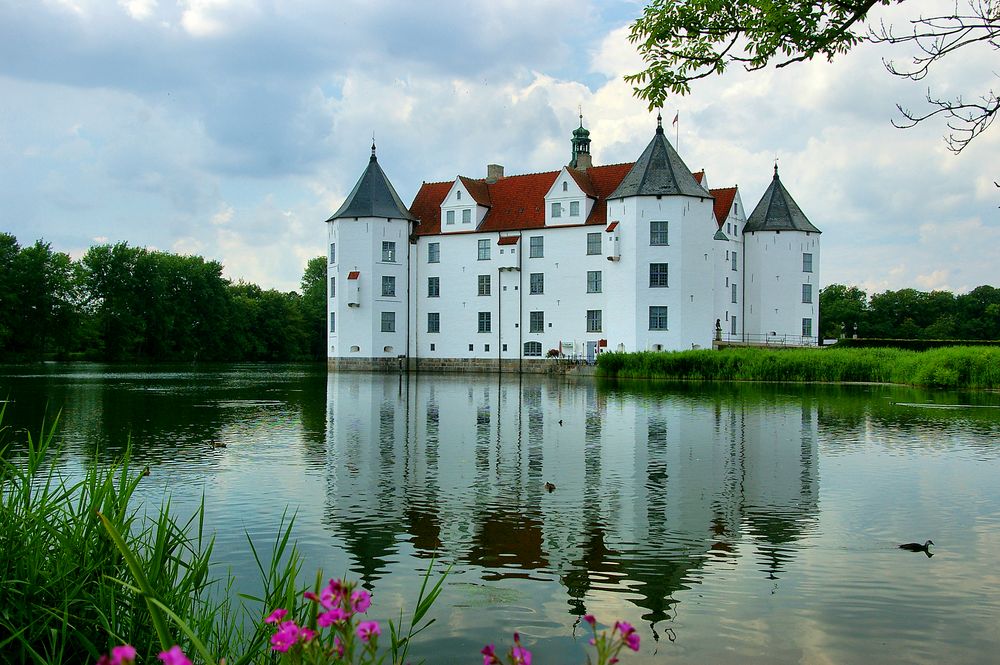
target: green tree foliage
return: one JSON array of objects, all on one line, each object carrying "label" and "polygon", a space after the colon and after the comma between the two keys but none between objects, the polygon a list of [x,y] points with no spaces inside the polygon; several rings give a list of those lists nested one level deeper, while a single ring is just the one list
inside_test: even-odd
[{"label": "green tree foliage", "polygon": [[820,294],[820,330],[824,339],[852,335],[856,328],[858,336],[863,338],[945,340],[951,339],[970,340],[1000,340],[1000,290],[991,286],[980,286],[969,293],[957,296],[947,291],[924,292],[913,289],[881,292],[870,297],[859,288],[835,284],[824,288]]},{"label": "green tree foliage", "polygon": [[[865,41],[883,45],[908,44],[917,51],[909,66],[897,66],[890,61],[885,64],[890,74],[917,81],[923,79],[935,63],[968,46],[1000,49],[1000,3],[993,0],[971,0],[961,10],[956,3],[940,3],[941,9],[909,20],[906,31],[894,32],[891,26],[869,24],[869,12],[878,5],[901,5],[905,0],[830,0],[817,2],[800,0],[652,0],[631,28],[630,36],[647,66],[644,70],[624,78],[634,86],[635,95],[649,103],[650,108],[662,107],[669,94],[688,95],[692,81],[722,73],[733,63],[753,72],[769,65],[783,67],[819,56],[831,60]],[[1000,99],[992,88],[971,103],[960,96],[944,99],[926,95],[930,111],[918,114],[899,107],[904,120],[896,126],[909,127],[938,114],[945,116],[950,132],[947,141],[950,149],[957,153],[991,124],[1000,108]]]},{"label": "green tree foliage", "polygon": [[309,260],[300,284],[302,296],[301,304],[302,308],[302,313],[308,327],[309,349],[310,356],[317,360],[326,358],[327,324],[327,293],[328,265],[326,257],[320,256]]}]

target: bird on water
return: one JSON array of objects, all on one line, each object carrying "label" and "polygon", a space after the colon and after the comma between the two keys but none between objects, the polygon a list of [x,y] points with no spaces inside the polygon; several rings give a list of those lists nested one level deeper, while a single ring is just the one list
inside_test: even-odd
[{"label": "bird on water", "polygon": [[544,487],[549,493],[553,492],[556,488],[554,484],[550,482],[546,482]]},{"label": "bird on water", "polygon": [[916,552],[924,552],[929,557],[934,556],[929,550],[929,546],[934,544],[933,541],[928,539],[922,544],[917,543],[915,542],[902,544],[898,546],[901,549]]}]

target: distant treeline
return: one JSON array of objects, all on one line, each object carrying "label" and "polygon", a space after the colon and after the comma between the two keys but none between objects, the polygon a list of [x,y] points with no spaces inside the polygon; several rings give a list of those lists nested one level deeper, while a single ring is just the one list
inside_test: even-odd
[{"label": "distant treeline", "polygon": [[326,262],[322,256],[310,261],[301,280],[301,292],[281,292],[242,282],[233,283],[223,277],[220,262],[129,246],[125,243],[92,246],[78,262],[41,241],[22,248],[12,234],[0,233],[0,360],[12,361],[52,358],[65,359],[180,361],[277,361],[325,359],[324,326],[326,315]]},{"label": "distant treeline", "polygon": [[870,296],[860,288],[834,284],[820,291],[820,335],[825,339],[849,337],[917,340],[1000,340],[1000,289],[990,286],[979,286],[968,293],[957,296],[947,291],[924,292],[911,289],[888,291]]}]

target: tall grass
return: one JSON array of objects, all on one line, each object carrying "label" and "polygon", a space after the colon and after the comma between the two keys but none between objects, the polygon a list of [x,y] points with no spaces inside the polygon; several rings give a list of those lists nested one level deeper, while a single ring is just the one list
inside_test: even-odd
[{"label": "tall grass", "polygon": [[[288,519],[265,564],[254,550],[264,591],[261,597],[234,604],[232,593],[232,575],[213,576],[210,565],[214,540],[205,534],[203,504],[188,521],[178,522],[171,514],[169,501],[149,516],[140,514],[131,501],[144,475],[130,466],[128,455],[109,466],[92,464],[80,480],[69,481],[59,476],[53,457],[59,454],[53,443],[55,421],[37,439],[29,433],[16,449],[11,434],[0,429],[0,661],[24,663],[68,663],[93,662],[112,645],[130,643],[136,647],[143,662],[154,662],[165,641],[193,649],[192,635],[198,635],[208,651],[218,654],[244,654],[229,663],[245,663],[261,659],[268,650],[269,631],[259,624],[265,609],[294,593],[301,560],[289,539],[292,523]],[[156,621],[150,604],[165,607],[190,630],[182,630],[178,621]],[[135,579],[124,552],[131,552],[145,579],[137,587],[127,581]],[[108,532],[118,533],[122,542],[117,545]]]},{"label": "tall grass", "polygon": [[718,351],[702,350],[675,352],[604,353],[598,359],[598,371],[602,376],[627,378],[661,378],[695,380],[726,380],[803,382],[866,382],[895,383],[946,388],[1000,388],[1000,347],[948,347],[919,352],[887,348],[841,349],[789,349],[731,348]]}]

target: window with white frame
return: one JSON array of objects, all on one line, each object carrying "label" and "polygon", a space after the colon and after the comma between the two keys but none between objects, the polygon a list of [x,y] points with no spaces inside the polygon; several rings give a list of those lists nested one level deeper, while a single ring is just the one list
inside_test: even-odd
[{"label": "window with white frame", "polygon": [[330,333],[336,333],[335,316],[336,316],[334,312],[331,312],[329,316]]},{"label": "window with white frame", "polygon": [[471,209],[462,209],[462,223],[465,224],[471,223]]},{"label": "window with white frame", "polygon": [[730,335],[737,335],[737,318],[735,315],[730,317],[731,330]]},{"label": "window with white frame", "polygon": [[529,277],[529,294],[544,294],[544,273],[531,273]]},{"label": "window with white frame", "polygon": [[802,272],[813,272],[813,257],[812,253],[803,253],[802,258]]},{"label": "window with white frame", "polygon": [[650,245],[654,246],[665,245],[669,244],[668,225],[670,224],[666,221],[652,221],[650,224]]},{"label": "window with white frame", "polygon": [[491,332],[491,312],[478,312],[478,333],[487,333]]},{"label": "window with white frame", "polygon": [[334,298],[336,295],[336,277],[330,277],[329,296],[330,298]]},{"label": "window with white frame", "polygon": [[649,286],[652,288],[664,288],[669,286],[669,265],[666,263],[651,263],[649,266]]},{"label": "window with white frame", "polygon": [[802,303],[812,303],[812,284],[802,284]]},{"label": "window with white frame", "polygon": [[597,255],[601,254],[601,233],[587,233],[587,255]]},{"label": "window with white frame", "polygon": [[529,313],[529,333],[540,333],[544,332],[544,311],[533,311]]},{"label": "window with white frame", "polygon": [[491,291],[491,275],[478,275],[478,296],[489,296]]},{"label": "window with white frame", "polygon": [[455,222],[455,210],[447,210],[446,213],[446,225],[453,225]]},{"label": "window with white frame", "polygon": [[731,270],[733,271],[737,271],[737,252],[732,250],[731,255]]},{"label": "window with white frame", "polygon": [[529,258],[542,258],[544,255],[544,236],[533,236],[529,238]]},{"label": "window with white frame", "polygon": [[602,310],[587,310],[586,317],[586,332],[602,332]]},{"label": "window with white frame", "polygon": [[428,243],[428,263],[440,263],[440,243],[436,242]]},{"label": "window with white frame", "polygon": [[553,218],[557,218],[561,217],[561,204],[558,202],[553,202],[551,205],[551,215]]},{"label": "window with white frame", "polygon": [[429,312],[427,315],[427,333],[440,333],[440,313],[436,312]]},{"label": "window with white frame", "polygon": [[564,181],[562,184],[562,191],[564,191],[564,192],[568,191],[568,182]]},{"label": "window with white frame", "polygon": [[395,332],[395,312],[381,312],[381,332]]},{"label": "window with white frame", "polygon": [[812,318],[802,318],[802,337],[812,337]]},{"label": "window with white frame", "polygon": [[731,284],[731,303],[737,303],[737,285],[735,282]]},{"label": "window with white frame", "polygon": [[649,306],[649,330],[657,331],[668,330],[668,306]]},{"label": "window with white frame", "polygon": [[396,278],[393,276],[382,276],[382,297],[395,297],[396,293]]},{"label": "window with white frame", "polygon": [[542,353],[542,346],[540,342],[534,341],[524,342],[524,356],[529,357],[541,357]]},{"label": "window with white frame", "polygon": [[329,251],[330,257],[329,261],[331,265],[332,264],[336,263],[336,243],[330,243],[330,253]]},{"label": "window with white frame", "polygon": [[587,271],[587,293],[602,293],[602,271]]},{"label": "window with white frame", "polygon": [[439,286],[440,278],[435,276],[436,277],[428,277],[428,297],[433,297],[435,298],[440,296]]},{"label": "window with white frame", "polygon": [[580,205],[579,201],[571,201],[569,205],[569,217],[578,217],[580,214]]},{"label": "window with white frame", "polygon": [[490,239],[480,239],[478,242],[478,260],[490,260]]},{"label": "window with white frame", "polygon": [[382,262],[396,262],[396,243],[391,241],[382,241]]}]

